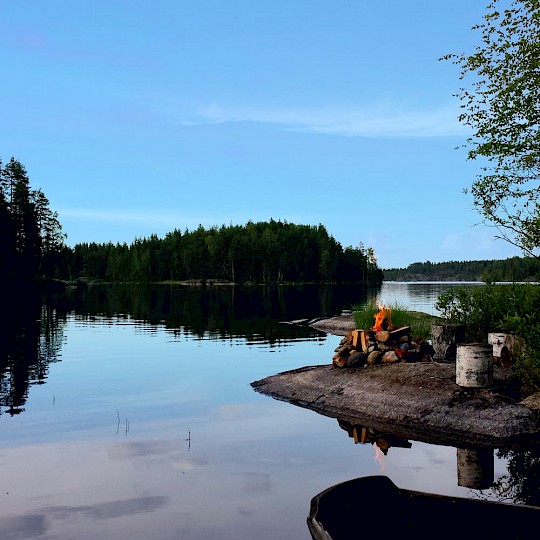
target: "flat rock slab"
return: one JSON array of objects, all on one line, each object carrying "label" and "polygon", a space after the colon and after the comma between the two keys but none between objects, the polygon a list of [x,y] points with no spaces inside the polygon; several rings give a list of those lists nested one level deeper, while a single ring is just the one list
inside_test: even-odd
[{"label": "flat rock slab", "polygon": [[341,335],[346,336],[348,332],[354,330],[356,327],[354,319],[352,315],[344,315],[340,316],[336,316],[331,318],[320,319],[310,323],[309,326],[323,332],[329,333],[335,335]]},{"label": "flat rock slab", "polygon": [[455,382],[455,364],[433,363],[402,363],[361,368],[340,369],[331,365],[311,366],[277,374],[251,383],[257,392],[313,410],[321,414],[405,438],[437,444],[465,447],[489,446],[498,447],[530,440],[540,440],[538,411],[515,402],[510,396],[508,378],[504,371],[495,369],[493,387],[489,389],[462,390]]}]

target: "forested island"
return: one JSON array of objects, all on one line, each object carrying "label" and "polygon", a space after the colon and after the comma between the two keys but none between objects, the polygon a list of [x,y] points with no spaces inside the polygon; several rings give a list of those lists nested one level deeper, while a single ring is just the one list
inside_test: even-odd
[{"label": "forested island", "polygon": [[194,231],[173,231],[160,238],[155,235],[136,240],[130,244],[103,244],[89,243],[77,244],[67,255],[65,263],[71,278],[84,277],[115,282],[122,281],[153,282],[199,280],[222,280],[235,283],[290,283],[294,282],[365,283],[368,287],[382,283],[382,274],[370,249],[343,247],[327,231],[323,225],[313,226],[271,220],[263,222],[207,228],[200,226]]},{"label": "forested island", "polygon": [[437,263],[427,262],[415,262],[404,268],[385,269],[383,272],[385,281],[471,281],[494,282],[523,282],[540,281],[540,259],[535,257],[513,257],[501,260],[455,261]]},{"label": "forested island", "polygon": [[57,214],[50,210],[48,201],[42,190],[32,190],[26,169],[20,162],[12,158],[4,167],[0,160],[0,278],[7,279],[83,281],[130,282],[169,282],[272,283],[361,283],[367,286],[378,286],[384,278],[371,248],[344,247],[331,236],[323,225],[314,226],[274,221],[206,228],[201,225],[194,231],[175,230],[160,238],[156,235],[145,238],[137,238],[131,243],[79,243],[72,248],[67,246]]}]

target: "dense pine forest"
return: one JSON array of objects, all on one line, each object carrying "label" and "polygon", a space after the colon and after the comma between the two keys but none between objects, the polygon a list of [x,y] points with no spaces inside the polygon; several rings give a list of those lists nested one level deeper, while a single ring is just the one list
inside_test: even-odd
[{"label": "dense pine forest", "polygon": [[423,263],[417,262],[410,264],[407,268],[395,269],[387,269],[383,271],[385,281],[472,281],[495,282],[507,282],[540,281],[540,259],[533,257],[514,257],[503,260],[487,260],[433,263],[428,261]]},{"label": "dense pine forest", "polygon": [[76,244],[72,249],[64,244],[65,237],[56,213],[50,210],[48,201],[42,191],[32,189],[26,170],[20,162],[12,158],[4,167],[0,160],[0,277],[18,279],[101,280],[111,282],[154,282],[195,280],[199,281],[220,280],[237,283],[279,283],[296,282],[361,283],[370,286],[382,283],[382,275],[371,249],[343,247],[321,226],[300,225],[278,221],[254,223],[250,222],[243,226],[224,226],[206,229],[201,226],[193,231],[174,230],[162,238],[152,235],[148,238],[136,238],[131,244],[93,243]]},{"label": "dense pine forest", "polygon": [[67,263],[71,278],[82,277],[114,282],[125,281],[150,282],[218,279],[240,283],[332,282],[378,284],[382,281],[382,274],[370,249],[343,247],[330,236],[324,226],[300,225],[272,220],[258,223],[250,222],[243,226],[224,226],[206,229],[201,226],[193,231],[173,231],[161,239],[154,235],[147,238],[137,239],[131,244],[76,244]]}]

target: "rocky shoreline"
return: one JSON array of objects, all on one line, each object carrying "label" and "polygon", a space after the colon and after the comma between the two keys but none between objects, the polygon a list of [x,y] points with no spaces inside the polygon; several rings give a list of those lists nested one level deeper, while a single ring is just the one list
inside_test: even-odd
[{"label": "rocky shoreline", "polygon": [[352,315],[343,315],[330,318],[320,319],[309,323],[309,326],[329,334],[346,336],[348,332],[355,329],[355,322]]},{"label": "rocky shoreline", "polygon": [[[403,363],[344,369],[334,368],[328,358],[328,364],[301,368],[270,376],[252,383],[252,387],[258,392],[317,412],[324,415],[359,425],[364,425],[400,436],[426,442],[459,446],[502,446],[525,440],[540,440],[540,400],[537,395],[522,400],[509,370],[494,366],[494,385],[486,389],[464,390],[455,383],[455,362]],[[336,335],[346,335],[354,326],[353,316],[342,316],[304,323],[319,330]]]}]

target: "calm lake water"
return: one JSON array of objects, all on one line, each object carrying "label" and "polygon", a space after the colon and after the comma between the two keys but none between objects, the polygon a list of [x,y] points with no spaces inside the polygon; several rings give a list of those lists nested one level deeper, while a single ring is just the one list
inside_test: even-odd
[{"label": "calm lake water", "polygon": [[[92,540],[98,539],[311,539],[306,523],[311,497],[337,483],[364,475],[386,474],[401,488],[474,498],[538,502],[539,454],[536,448],[492,449],[485,472],[458,470],[459,449],[374,435],[363,444],[353,442],[352,426],[340,425],[337,420],[257,394],[249,384],[271,374],[303,366],[329,363],[340,338],[310,329],[280,325],[279,321],[344,313],[367,298],[362,288],[342,287],[223,288],[201,289],[167,286],[143,287],[99,287],[45,299],[29,294],[5,306],[0,321],[2,348],[0,355],[0,479],[0,539]],[[398,301],[409,308],[434,314],[436,296],[454,284],[415,284],[385,283],[381,290],[368,293],[384,302]]]}]

